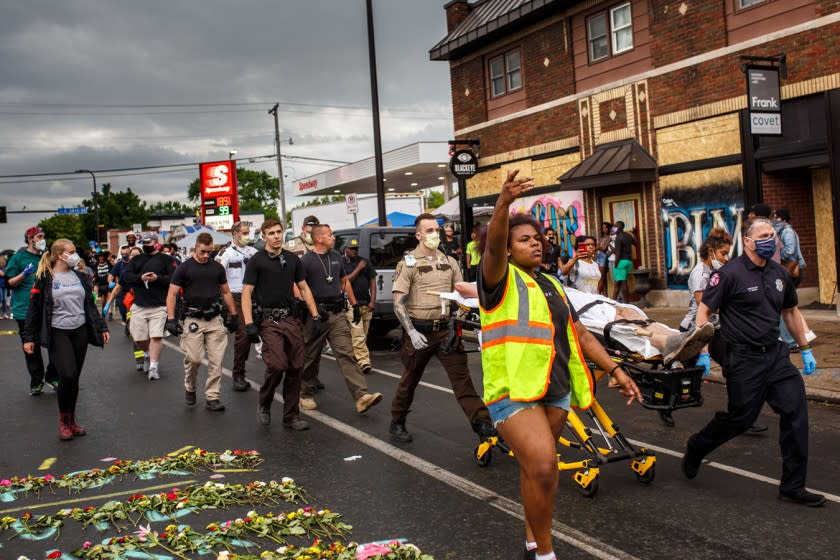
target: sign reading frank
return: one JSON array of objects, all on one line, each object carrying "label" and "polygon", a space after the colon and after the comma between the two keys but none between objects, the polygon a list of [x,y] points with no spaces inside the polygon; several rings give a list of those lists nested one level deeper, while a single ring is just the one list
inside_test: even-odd
[{"label": "sign reading frank", "polygon": [[781,106],[779,76],[779,70],[775,68],[758,68],[752,67],[747,69],[747,78],[750,126],[750,133],[756,135],[782,135]]}]

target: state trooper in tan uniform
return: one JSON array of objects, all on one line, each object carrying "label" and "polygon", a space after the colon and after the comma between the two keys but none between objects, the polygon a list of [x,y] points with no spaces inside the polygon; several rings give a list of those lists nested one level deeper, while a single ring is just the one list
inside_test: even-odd
[{"label": "state trooper in tan uniform", "polygon": [[290,252],[299,257],[313,250],[314,244],[311,233],[313,227],[320,224],[319,218],[311,214],[304,219],[300,235],[292,239],[283,245],[282,249]]},{"label": "state trooper in tan uniform", "polygon": [[435,355],[446,371],[458,402],[477,434],[482,439],[495,434],[487,409],[474,388],[467,365],[467,354],[458,351],[445,353],[441,347],[447,336],[449,314],[442,312],[440,292],[452,292],[456,283],[463,280],[457,261],[438,250],[440,240],[439,227],[435,218],[430,214],[422,214],[415,219],[416,237],[420,243],[416,249],[408,253],[397,265],[393,287],[394,310],[404,330],[401,358],[404,369],[392,403],[392,420],[389,431],[393,440],[405,443],[412,441],[413,437],[404,427],[414,396],[415,390],[430,359]]}]

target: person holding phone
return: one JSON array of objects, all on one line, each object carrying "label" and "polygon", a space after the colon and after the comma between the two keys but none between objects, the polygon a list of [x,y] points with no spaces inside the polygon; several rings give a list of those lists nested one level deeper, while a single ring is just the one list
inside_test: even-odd
[{"label": "person holding phone", "polygon": [[601,278],[600,266],[594,259],[596,252],[596,243],[594,238],[590,236],[577,236],[577,245],[575,255],[560,267],[562,273],[568,280],[567,285],[575,289],[592,294],[598,294],[598,289]]}]

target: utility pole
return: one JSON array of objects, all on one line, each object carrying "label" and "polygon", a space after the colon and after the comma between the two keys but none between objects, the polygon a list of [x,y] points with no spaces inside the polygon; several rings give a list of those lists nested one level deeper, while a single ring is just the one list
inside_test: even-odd
[{"label": "utility pole", "polygon": [[275,133],[275,138],[276,154],[278,170],[280,205],[280,221],[283,225],[284,229],[286,228],[286,214],[285,193],[281,154],[281,143],[279,133],[278,111],[279,103],[275,103],[275,105],[267,112],[273,115],[274,119]]},{"label": "utility pole", "polygon": [[372,0],[366,0],[369,56],[370,77],[371,87],[374,140],[377,200],[379,227],[387,226],[387,220],[385,200],[384,173],[381,140],[379,106],[375,48],[374,26]]}]

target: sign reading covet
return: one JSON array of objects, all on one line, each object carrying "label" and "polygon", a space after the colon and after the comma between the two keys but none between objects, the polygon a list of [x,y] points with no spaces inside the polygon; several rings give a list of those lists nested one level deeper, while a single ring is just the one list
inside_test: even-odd
[{"label": "sign reading covet", "polygon": [[782,129],[780,85],[779,80],[779,70],[775,68],[758,68],[752,67],[747,69],[748,103],[749,107],[750,133],[764,135],[782,135]]}]

